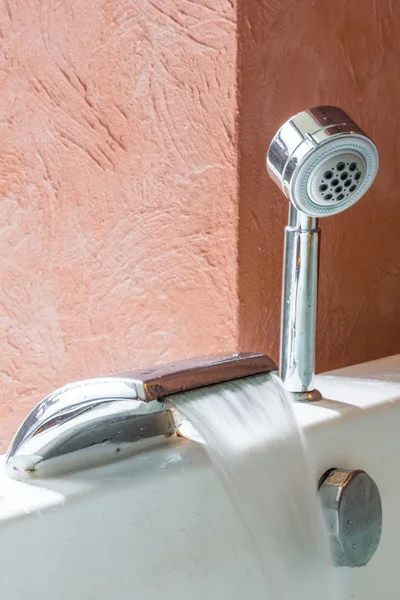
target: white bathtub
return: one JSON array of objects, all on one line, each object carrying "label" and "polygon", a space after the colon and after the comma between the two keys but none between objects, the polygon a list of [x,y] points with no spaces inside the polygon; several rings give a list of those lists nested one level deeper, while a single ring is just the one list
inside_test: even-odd
[{"label": "white bathtub", "polygon": [[[10,480],[0,467],[0,600],[151,600],[155,599],[230,600],[256,597],[263,583],[253,561],[246,537],[202,447],[190,441],[175,437],[158,441],[151,450],[114,464],[54,479],[38,481],[31,485]],[[400,480],[398,476],[400,457],[400,355],[318,376],[317,386],[329,400],[313,405],[297,405],[298,417],[305,427],[317,478],[331,467],[360,468],[366,470],[377,483],[382,497],[384,525],[380,547],[368,566],[357,569],[340,568],[346,599],[375,600],[382,597],[396,598],[400,580],[397,550],[400,534]]]}]

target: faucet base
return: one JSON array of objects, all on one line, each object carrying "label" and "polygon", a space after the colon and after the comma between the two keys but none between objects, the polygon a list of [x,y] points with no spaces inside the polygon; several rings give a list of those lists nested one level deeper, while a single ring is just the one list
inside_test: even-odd
[{"label": "faucet base", "polygon": [[314,389],[310,391],[296,392],[291,392],[293,395],[296,402],[314,402],[322,400],[323,398],[322,394],[316,389]]}]

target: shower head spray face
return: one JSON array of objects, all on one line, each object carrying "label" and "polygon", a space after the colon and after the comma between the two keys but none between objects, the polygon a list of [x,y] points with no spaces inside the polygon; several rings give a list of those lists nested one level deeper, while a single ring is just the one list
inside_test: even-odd
[{"label": "shower head spray face", "polygon": [[345,112],[338,108],[329,106],[313,108],[299,113],[287,121],[279,130],[271,142],[267,155],[267,168],[271,177],[298,210],[310,216],[319,218],[339,213],[356,203],[366,192],[372,184],[378,170],[379,158],[377,149],[372,141]]}]

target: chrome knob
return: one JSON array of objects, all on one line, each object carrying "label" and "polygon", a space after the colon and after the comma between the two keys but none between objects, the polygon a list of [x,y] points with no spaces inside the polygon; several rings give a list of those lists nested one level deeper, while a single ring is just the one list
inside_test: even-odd
[{"label": "chrome knob", "polygon": [[371,477],[362,470],[334,469],[324,475],[320,483],[319,492],[330,539],[333,558],[336,566],[358,567],[366,565],[375,553],[380,541],[382,530],[382,506],[380,494],[377,486]]}]

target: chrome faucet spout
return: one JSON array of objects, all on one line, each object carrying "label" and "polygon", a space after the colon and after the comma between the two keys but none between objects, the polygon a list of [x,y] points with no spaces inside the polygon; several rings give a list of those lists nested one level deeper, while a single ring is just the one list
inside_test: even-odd
[{"label": "chrome faucet spout", "polygon": [[181,421],[180,417],[168,402],[168,397],[179,392],[248,376],[278,370],[270,358],[263,354],[228,354],[178,362],[138,371],[129,371],[106,377],[81,381],[67,385],[49,395],[34,408],[19,428],[9,448],[6,459],[7,470],[11,476],[18,478],[38,474],[42,476],[53,471],[69,470],[98,461],[103,462],[116,452],[123,456],[125,450],[132,450],[132,442],[143,442],[151,438],[174,434]]}]

